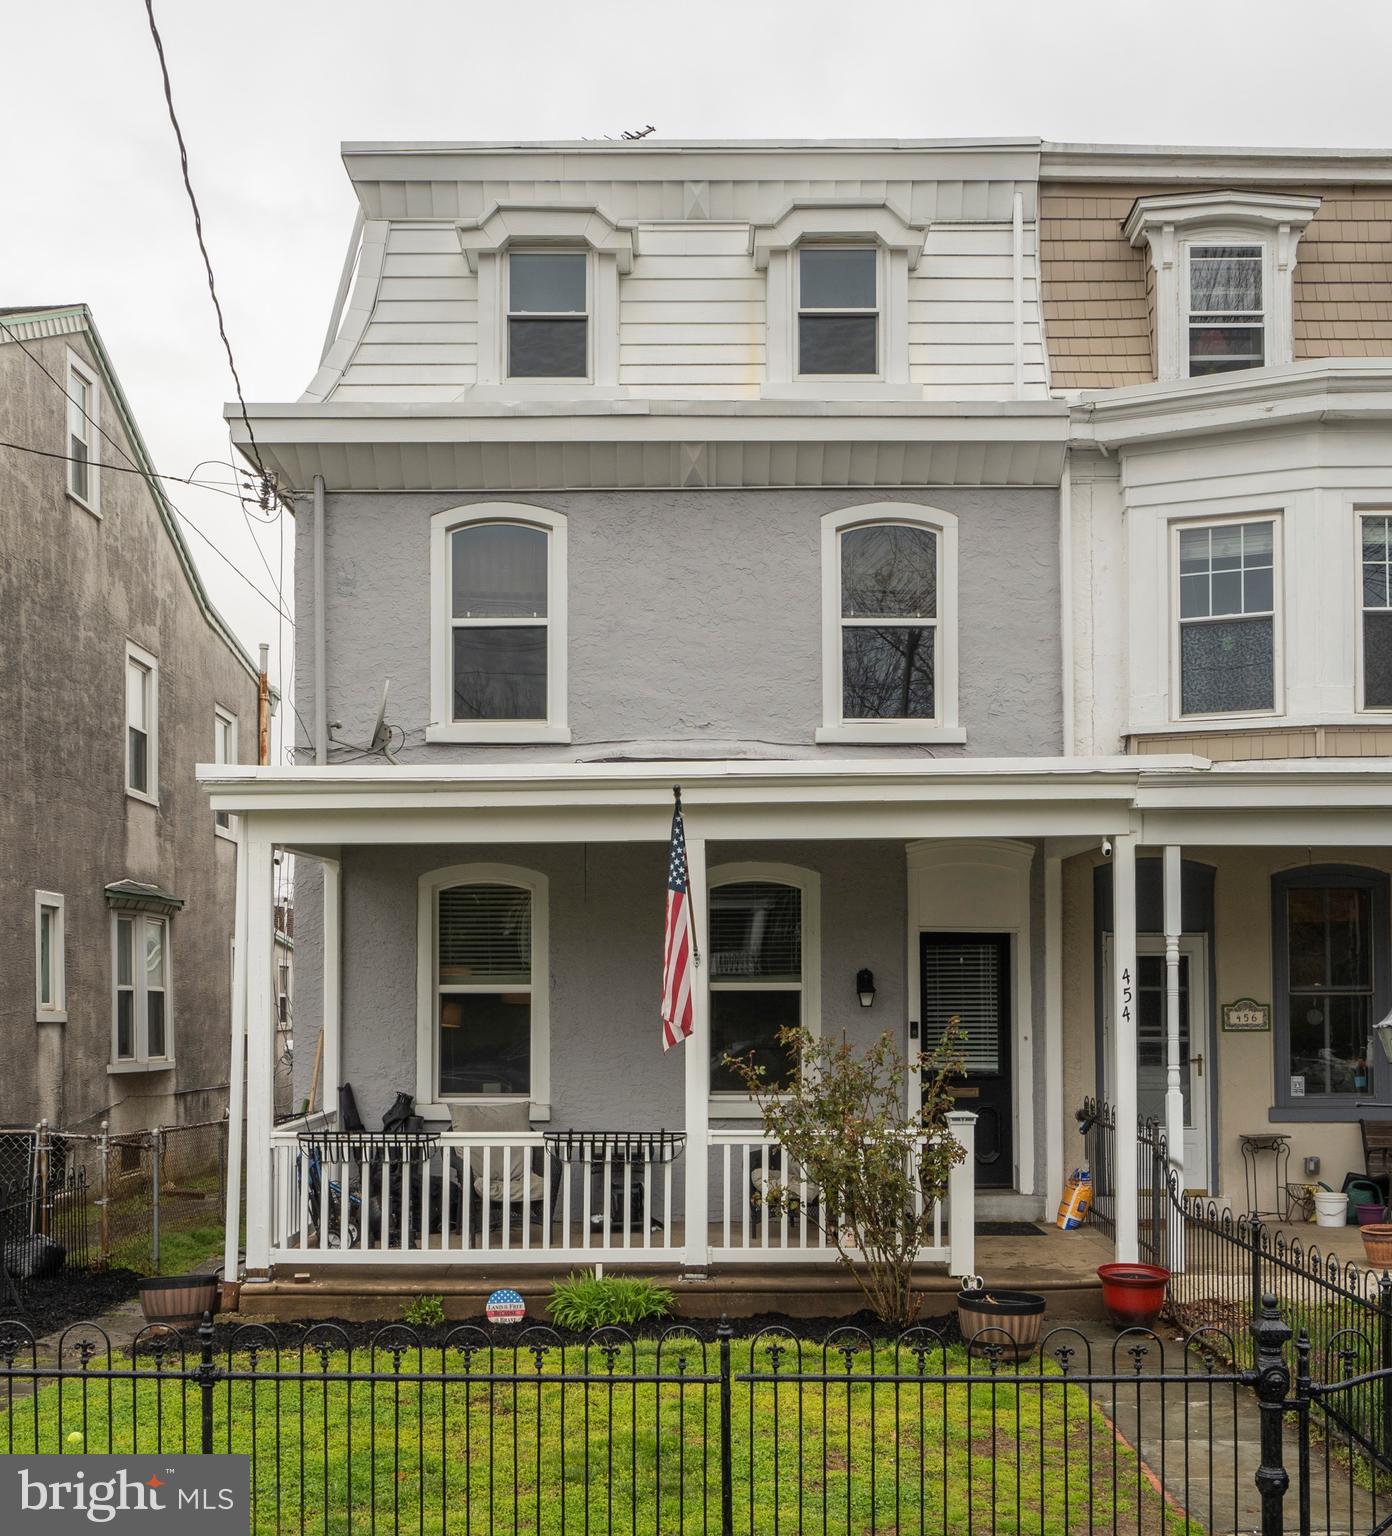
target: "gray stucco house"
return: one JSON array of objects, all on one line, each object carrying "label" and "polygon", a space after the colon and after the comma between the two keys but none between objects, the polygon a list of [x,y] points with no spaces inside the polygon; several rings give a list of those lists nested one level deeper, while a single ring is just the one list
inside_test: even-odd
[{"label": "gray stucco house", "polygon": [[257,670],[209,601],[89,311],[79,306],[0,310],[0,436],[9,446],[0,450],[0,711],[7,722],[0,815],[0,942],[6,984],[0,998],[0,1036],[7,1064],[0,1076],[0,1122],[93,1133],[105,1119],[114,1133],[217,1118],[227,1101],[232,920],[237,852],[234,823],[211,810],[194,777],[197,762],[256,760]]},{"label": "gray stucco house", "polygon": [[[1144,909],[1179,901],[1180,845],[1235,837],[1234,806],[1261,804],[1242,836],[1297,841],[1313,799],[1298,774],[1218,767],[1192,754],[1082,738],[1076,704],[1111,661],[1079,644],[1073,616],[1116,602],[1117,578],[1072,543],[1069,451],[1087,416],[1051,390],[1040,299],[1038,141],[685,144],[349,144],[343,154],[360,206],[320,367],[300,400],[250,408],[259,451],[297,501],[298,702],[309,729],[293,768],[204,771],[214,807],[239,818],[246,874],[234,1029],[247,1031],[247,1267],[274,1297],[285,1270],[485,1272],[592,1261],[715,1270],[825,1263],[832,1251],[806,1221],[762,1221],[752,1194],[781,1156],[720,1063],[730,1048],[778,1057],[773,1035],[788,1020],[866,1040],[889,1028],[912,1053],[959,1015],[969,1036],[956,1131],[972,1150],[941,1211],[929,1259],[970,1274],[976,1216],[1039,1217],[1056,1198],[1078,1145],[1065,1088],[1065,997],[1085,985],[1113,1008],[1106,1067],[1122,1126],[1134,1121],[1139,1070],[1166,1081],[1154,988],[1136,1003],[1137,846],[1167,850],[1140,868]],[[298,1100],[317,1054],[320,1089],[303,1124],[271,1127],[271,863],[277,847],[296,852]],[[664,1055],[658,1021],[666,845],[674,786],[682,787],[701,965],[692,1041]],[[349,1082],[368,1126],[404,1091],[440,1136],[404,1173],[341,1124],[334,1089]],[[1118,1172],[1118,1252],[1134,1258],[1136,1193]],[[1069,910],[1065,894],[1105,861],[1104,905]],[[677,1158],[662,1139],[593,1142],[597,1133],[681,1134]],[[1164,982],[1178,1010],[1178,918]],[[1382,792],[1349,778],[1347,805]]]}]

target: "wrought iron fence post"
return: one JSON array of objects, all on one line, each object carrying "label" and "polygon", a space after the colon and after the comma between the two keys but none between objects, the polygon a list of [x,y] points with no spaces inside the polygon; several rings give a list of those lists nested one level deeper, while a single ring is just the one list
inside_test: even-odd
[{"label": "wrought iron fence post", "polygon": [[1263,1297],[1261,1253],[1264,1227],[1259,1217],[1251,1217],[1249,1224],[1251,1239],[1250,1303],[1251,1315],[1254,1324],[1262,1309]]},{"label": "wrought iron fence post", "polygon": [[1151,1218],[1153,1242],[1152,1262],[1158,1265],[1164,1261],[1166,1254],[1163,1245],[1162,1217],[1163,1213],[1162,1196],[1164,1188],[1164,1164],[1166,1152],[1160,1129],[1155,1122],[1151,1122]]},{"label": "wrought iron fence post", "polygon": [[213,1357],[213,1332],[212,1313],[205,1312],[198,1330],[200,1345],[200,1359],[196,1374],[200,1390],[201,1450],[202,1454],[212,1454],[214,1449],[213,1422],[214,1388],[216,1373]]},{"label": "wrought iron fence post", "polygon": [[1377,1384],[1380,1432],[1378,1449],[1384,1457],[1392,1453],[1392,1380],[1387,1373],[1392,1373],[1392,1277],[1385,1268],[1378,1281],[1378,1317],[1379,1365],[1380,1375]]},{"label": "wrought iron fence post", "polygon": [[161,1180],[160,1169],[161,1131],[157,1128],[150,1133],[151,1143],[151,1266],[155,1275],[160,1274],[160,1188]]},{"label": "wrought iron fence post", "polygon": [[1283,1536],[1283,1500],[1289,1485],[1289,1476],[1283,1458],[1283,1422],[1292,1377],[1283,1352],[1291,1337],[1291,1330],[1282,1317],[1274,1295],[1265,1295],[1251,1325],[1255,1358],[1254,1368],[1247,1377],[1259,1400],[1261,1461],[1254,1477],[1262,1505],[1261,1536]]},{"label": "wrought iron fence post", "polygon": [[732,1404],[731,1343],[734,1331],[726,1317],[722,1315],[717,1331],[719,1346],[720,1378],[719,1389],[721,1512],[721,1536],[733,1536],[733,1490],[732,1473],[733,1451],[731,1438]]},{"label": "wrought iron fence post", "polygon": [[1311,1346],[1308,1334],[1302,1330],[1296,1343],[1295,1399],[1296,1403],[1298,1444],[1298,1515],[1300,1536],[1307,1536],[1311,1529],[1310,1448],[1309,1436],[1311,1399],[1312,1401],[1310,1366]]}]

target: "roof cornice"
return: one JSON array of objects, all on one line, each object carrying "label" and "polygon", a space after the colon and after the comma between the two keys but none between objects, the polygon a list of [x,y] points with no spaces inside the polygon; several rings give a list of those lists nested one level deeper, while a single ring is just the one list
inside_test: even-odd
[{"label": "roof cornice", "polygon": [[1040,179],[1047,182],[1149,182],[1182,185],[1244,185],[1280,183],[1291,185],[1392,183],[1392,151],[1385,148],[1310,149],[1053,143],[1045,141],[1040,148]]}]

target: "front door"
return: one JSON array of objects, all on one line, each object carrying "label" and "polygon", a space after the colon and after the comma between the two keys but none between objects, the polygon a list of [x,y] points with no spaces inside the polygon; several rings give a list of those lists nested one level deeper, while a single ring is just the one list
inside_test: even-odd
[{"label": "front door", "polygon": [[[1181,1087],[1184,1100],[1184,1183],[1187,1190],[1209,1190],[1208,1050],[1206,941],[1202,935],[1183,935],[1180,940],[1179,1054]],[[1139,1114],[1165,1126],[1168,1067],[1166,972],[1163,936],[1137,935],[1137,1038],[1138,1057],[1137,1098]],[[1108,935],[1105,983],[1105,1036],[1108,1085],[1114,1083],[1114,1032],[1112,1028],[1111,939]]]},{"label": "front door", "polygon": [[1011,941],[1007,934],[926,932],[921,935],[921,984],[923,1047],[927,1053],[938,1043],[954,1015],[959,1020],[959,1048],[966,1072],[955,1088],[956,1107],[977,1113],[975,1182],[984,1187],[1011,1187],[1013,1183],[1012,1135],[1014,1112],[1011,1070]]}]

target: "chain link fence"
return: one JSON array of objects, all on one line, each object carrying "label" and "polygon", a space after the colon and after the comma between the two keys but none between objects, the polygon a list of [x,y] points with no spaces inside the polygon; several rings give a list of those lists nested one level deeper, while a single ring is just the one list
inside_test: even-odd
[{"label": "chain link fence", "polygon": [[40,1126],[0,1128],[0,1206],[4,1207],[6,1233],[47,1232],[61,1214],[68,1240],[64,1243],[67,1267],[120,1267],[151,1275],[180,1273],[201,1267],[222,1253],[228,1171],[228,1119],[124,1133],[75,1134]]}]

